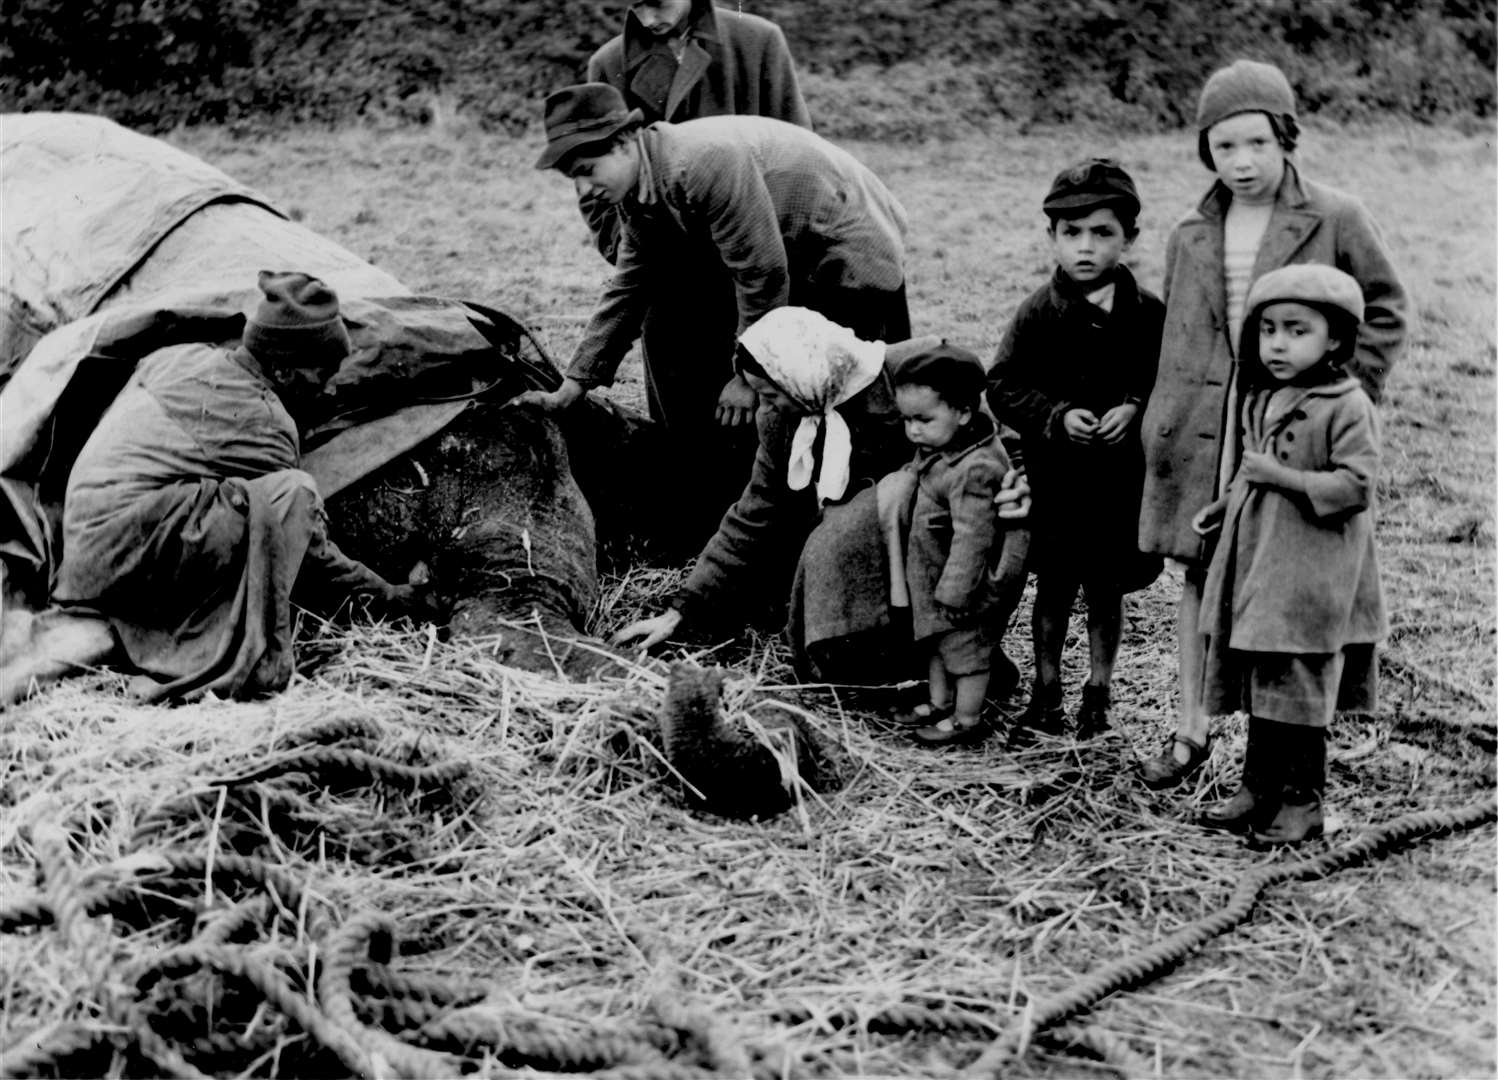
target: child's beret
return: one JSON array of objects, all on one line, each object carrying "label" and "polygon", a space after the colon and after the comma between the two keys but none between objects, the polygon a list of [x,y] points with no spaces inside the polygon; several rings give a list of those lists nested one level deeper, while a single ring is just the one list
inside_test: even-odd
[{"label": "child's beret", "polygon": [[1364,311],[1363,291],[1356,279],[1334,267],[1322,264],[1295,264],[1269,271],[1254,282],[1245,301],[1245,310],[1251,312],[1276,302],[1294,302],[1340,310],[1351,316],[1356,322],[1361,323]]},{"label": "child's beret", "polygon": [[914,353],[902,360],[892,371],[892,380],[895,385],[916,385],[933,387],[944,397],[951,396],[964,400],[981,395],[986,388],[987,376],[981,360],[969,350],[943,341],[938,344]]}]

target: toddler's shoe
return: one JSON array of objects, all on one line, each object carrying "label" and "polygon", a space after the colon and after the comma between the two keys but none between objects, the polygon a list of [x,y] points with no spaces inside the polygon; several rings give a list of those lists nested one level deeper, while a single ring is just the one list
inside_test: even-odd
[{"label": "toddler's shoe", "polygon": [[928,701],[919,703],[913,707],[895,712],[890,719],[903,727],[918,728],[936,725],[952,715],[954,711],[954,705],[937,706]]},{"label": "toddler's shoe", "polygon": [[988,734],[989,724],[981,718],[967,724],[958,721],[955,716],[949,714],[937,723],[917,728],[913,733],[916,740],[926,746],[965,745],[982,741]]},{"label": "toddler's shoe", "polygon": [[1078,739],[1090,739],[1102,734],[1110,727],[1109,710],[1111,702],[1111,695],[1109,686],[1088,683],[1082,688],[1082,702],[1075,715],[1076,735]]}]

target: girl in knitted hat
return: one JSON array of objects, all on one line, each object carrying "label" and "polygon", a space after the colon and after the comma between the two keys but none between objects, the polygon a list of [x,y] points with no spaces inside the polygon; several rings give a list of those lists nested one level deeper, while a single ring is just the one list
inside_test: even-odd
[{"label": "girl in knitted hat", "polygon": [[1373,502],[1380,456],[1378,419],[1361,382],[1347,371],[1365,309],[1361,287],[1351,276],[1326,265],[1294,265],[1269,272],[1255,282],[1247,296],[1241,355],[1244,377],[1239,464],[1226,492],[1193,515],[1192,528],[1205,537],[1221,532],[1205,579],[1198,627],[1207,641],[1203,701],[1209,711],[1249,711],[1249,731],[1240,787],[1231,798],[1207,808],[1200,821],[1208,827],[1243,832],[1264,844],[1294,844],[1322,834],[1326,739],[1350,647],[1368,650],[1387,633],[1375,553]]},{"label": "girl in knitted hat", "polygon": [[[1161,754],[1141,763],[1142,779],[1152,789],[1175,786],[1197,771],[1209,756],[1209,715],[1201,695],[1205,642],[1198,630],[1205,569],[1212,556],[1211,541],[1192,528],[1194,512],[1224,492],[1237,467],[1242,368],[1235,353],[1251,284],[1266,272],[1292,264],[1320,263],[1341,268],[1356,281],[1365,316],[1353,337],[1346,366],[1374,403],[1405,341],[1407,300],[1379,230],[1358,200],[1301,176],[1292,158],[1298,135],[1295,97],[1284,74],[1270,64],[1241,59],[1214,73],[1201,92],[1197,116],[1199,157],[1216,179],[1200,205],[1177,225],[1168,242],[1163,296],[1167,312],[1156,381],[1140,427],[1147,466],[1140,518],[1140,550],[1170,557],[1185,569],[1178,619],[1181,705],[1178,726]],[[1350,659],[1345,685],[1372,685],[1371,651]],[[1356,694],[1344,698],[1345,707],[1359,707]]]}]

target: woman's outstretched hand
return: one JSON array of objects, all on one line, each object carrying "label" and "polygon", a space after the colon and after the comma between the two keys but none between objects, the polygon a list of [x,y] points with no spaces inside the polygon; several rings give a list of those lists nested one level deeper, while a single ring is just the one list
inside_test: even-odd
[{"label": "woman's outstretched hand", "polygon": [[682,621],[681,613],[673,608],[651,618],[639,620],[626,626],[617,632],[611,640],[611,644],[622,645],[638,640],[638,647],[642,650],[647,650],[657,644],[668,639],[674,632]]}]

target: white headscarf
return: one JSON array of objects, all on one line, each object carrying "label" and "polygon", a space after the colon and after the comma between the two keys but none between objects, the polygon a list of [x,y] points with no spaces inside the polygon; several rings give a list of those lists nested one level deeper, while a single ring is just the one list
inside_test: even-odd
[{"label": "white headscarf", "polygon": [[822,503],[842,498],[850,479],[851,434],[846,422],[834,408],[871,385],[884,367],[885,343],[861,341],[852,331],[811,310],[798,307],[780,307],[769,312],[741,335],[740,342],[773,382],[788,397],[806,412],[793,438],[786,481],[791,490],[801,490],[810,484],[815,463],[813,446],[819,426],[826,428],[821,465],[816,474],[816,491]]}]

